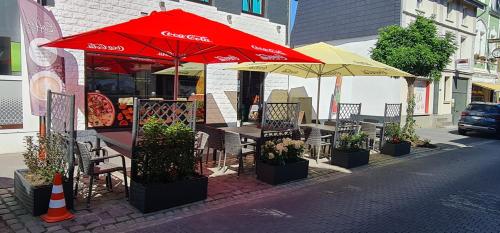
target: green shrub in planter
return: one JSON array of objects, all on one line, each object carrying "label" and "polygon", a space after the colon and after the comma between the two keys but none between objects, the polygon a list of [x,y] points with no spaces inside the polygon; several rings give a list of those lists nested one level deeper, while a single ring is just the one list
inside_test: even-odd
[{"label": "green shrub in planter", "polygon": [[362,144],[366,141],[367,135],[363,133],[348,134],[346,133],[340,136],[338,143],[339,146],[333,150],[331,161],[331,164],[342,167],[347,168],[351,168],[368,164],[369,160],[370,151],[362,148]]},{"label": "green shrub in planter", "polygon": [[143,212],[151,212],[206,199],[208,181],[207,177],[197,174],[195,170],[196,166],[196,162],[194,154],[195,133],[187,126],[181,123],[174,124],[170,126],[164,126],[160,120],[155,118],[151,118],[143,125],[144,133],[140,139],[134,153],[130,200],[131,204]]},{"label": "green shrub in planter", "polygon": [[[43,137],[39,135],[35,138],[30,136],[25,138],[26,149],[23,155],[25,163],[28,169],[16,170],[14,176],[14,189],[15,195],[19,202],[26,208],[28,212],[35,216],[43,214],[47,212],[49,202],[52,189],[52,182],[54,174],[58,172],[65,175],[65,170],[69,165],[70,161],[66,161],[66,142],[63,136],[53,132],[49,137]],[[73,205],[72,181],[65,176],[63,182],[64,191],[67,209],[71,209]]]},{"label": "green shrub in planter", "polygon": [[385,154],[393,156],[399,156],[411,153],[410,152],[411,144],[409,141],[405,140],[404,134],[402,132],[400,125],[396,123],[392,123],[387,125],[384,130],[385,142],[381,149],[382,154]]}]

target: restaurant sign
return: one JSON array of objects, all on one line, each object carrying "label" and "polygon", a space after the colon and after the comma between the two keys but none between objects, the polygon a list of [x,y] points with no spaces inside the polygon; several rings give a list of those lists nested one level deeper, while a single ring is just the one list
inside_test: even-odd
[{"label": "restaurant sign", "polygon": [[64,89],[64,60],[62,56],[62,49],[50,48],[43,48],[38,46],[62,37],[61,30],[53,14],[42,6],[31,0],[18,0],[18,3],[21,15],[21,20],[24,31],[24,39],[30,91],[31,109],[32,114],[38,116],[44,116],[46,112],[47,89],[56,92],[62,92]]}]

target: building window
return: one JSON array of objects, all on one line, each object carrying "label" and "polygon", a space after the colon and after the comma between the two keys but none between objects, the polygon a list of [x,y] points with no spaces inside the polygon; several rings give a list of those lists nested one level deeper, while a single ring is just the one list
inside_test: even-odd
[{"label": "building window", "polygon": [[466,55],[467,49],[466,51],[466,46],[467,36],[466,38],[465,36],[460,38],[460,58],[468,58],[467,53]]},{"label": "building window", "polygon": [[469,12],[467,7],[464,5],[463,4],[462,11],[462,25],[467,25],[468,16],[468,12]]},{"label": "building window", "polygon": [[454,4],[453,0],[448,0],[446,4],[446,19],[451,20],[453,10],[453,6]]},{"label": "building window", "polygon": [[2,0],[0,3],[0,75],[12,75],[17,76],[21,75],[21,38],[19,18],[19,14],[16,0]]},{"label": "building window", "polygon": [[496,12],[499,12],[500,10],[500,0],[492,0],[491,3],[491,9]]},{"label": "building window", "polygon": [[188,1],[200,3],[204,4],[211,5],[211,1],[213,0],[188,0]]},{"label": "building window", "polygon": [[263,16],[264,14],[264,7],[265,3],[264,0],[243,0],[242,3],[242,12],[256,15]]},{"label": "building window", "polygon": [[416,9],[421,9],[422,8],[422,4],[423,0],[417,0],[416,5]]},{"label": "building window", "polygon": [[444,102],[446,103],[451,101],[452,91],[451,92],[452,86],[452,80],[450,76],[446,76],[444,82]]},{"label": "building window", "polygon": [[476,58],[476,63],[478,58],[485,55],[486,43],[486,26],[484,22],[482,20],[478,20],[476,23],[476,34],[474,48],[474,54]]}]

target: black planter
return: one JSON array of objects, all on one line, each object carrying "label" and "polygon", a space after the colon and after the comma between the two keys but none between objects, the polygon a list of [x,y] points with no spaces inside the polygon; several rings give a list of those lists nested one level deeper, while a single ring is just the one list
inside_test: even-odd
[{"label": "black planter", "polygon": [[383,154],[394,156],[399,156],[403,155],[408,154],[410,153],[411,143],[406,141],[403,141],[403,142],[396,144],[391,143],[387,142],[383,145],[381,152]]},{"label": "black planter", "polygon": [[[25,178],[24,175],[27,171],[25,168],[21,170],[16,170],[14,173],[14,188],[15,196],[17,199],[27,210],[30,213],[34,216],[38,216],[47,213],[49,203],[52,191],[52,185],[34,186],[29,183]],[[66,204],[67,209],[73,209],[73,186],[72,182],[64,181],[63,183],[63,187]]]},{"label": "black planter", "polygon": [[332,155],[331,160],[331,164],[345,168],[351,168],[360,166],[365,165],[369,163],[369,159],[370,151],[361,149],[361,150],[350,152],[334,149]]},{"label": "black planter", "polygon": [[182,180],[169,183],[146,184],[146,185],[136,182],[132,179],[131,183],[129,200],[131,204],[142,212],[147,213],[165,209],[207,199],[208,177],[199,175],[201,176],[190,179]]},{"label": "black planter", "polygon": [[304,159],[300,159],[299,161],[293,163],[289,163],[283,166],[277,166],[268,164],[261,162],[258,163],[256,167],[257,179],[258,179],[269,184],[275,185],[292,181],[300,179],[305,179],[308,175],[308,169],[309,161]]}]

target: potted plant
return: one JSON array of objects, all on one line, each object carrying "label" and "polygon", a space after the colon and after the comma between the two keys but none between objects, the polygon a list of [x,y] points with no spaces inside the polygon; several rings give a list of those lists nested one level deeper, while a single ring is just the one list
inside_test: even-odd
[{"label": "potted plant", "polygon": [[262,153],[256,167],[257,178],[260,180],[270,184],[275,185],[295,180],[307,178],[309,161],[302,158],[304,150],[304,142],[297,140],[293,140],[289,138],[283,138],[285,139],[271,140],[266,142],[262,148]]},{"label": "potted plant", "polygon": [[[26,150],[23,154],[24,159],[27,169],[22,169],[14,171],[14,190],[15,196],[22,205],[34,216],[39,216],[47,212],[52,190],[52,185],[53,177],[57,171],[65,175],[66,160],[65,162],[66,151],[64,138],[58,134],[52,132],[51,136],[43,137],[38,135],[36,140],[32,137],[26,137],[25,142],[26,146]],[[73,182],[64,176],[63,187],[67,209],[73,209]]]},{"label": "potted plant", "polygon": [[396,123],[389,124],[384,128],[385,134],[385,142],[381,149],[381,153],[393,156],[399,156],[411,153],[410,152],[411,144],[409,141],[405,140],[400,125]]},{"label": "potted plant", "polygon": [[132,175],[129,200],[131,204],[144,213],[156,211],[207,199],[208,178],[195,172],[196,163],[194,152],[195,135],[192,129],[181,123],[174,124],[170,126],[164,126],[160,120],[155,118],[151,118],[143,125],[144,133],[139,140],[134,152],[132,168]]},{"label": "potted plant", "polygon": [[359,133],[351,134],[345,133],[340,136],[338,143],[338,147],[333,149],[331,164],[345,168],[351,168],[360,166],[365,165],[369,163],[369,159],[370,151],[362,148],[362,144],[366,141],[367,135],[363,133]]}]

